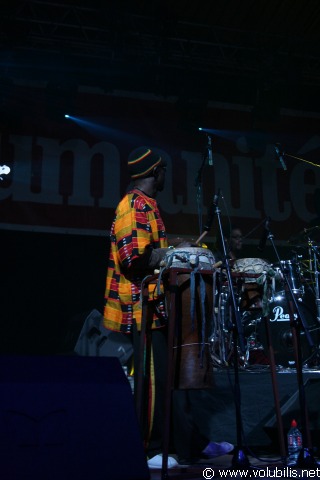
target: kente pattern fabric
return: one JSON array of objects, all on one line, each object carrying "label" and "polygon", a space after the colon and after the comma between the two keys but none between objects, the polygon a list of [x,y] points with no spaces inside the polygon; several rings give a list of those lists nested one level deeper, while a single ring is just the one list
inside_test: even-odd
[{"label": "kente pattern fabric", "polygon": [[[104,316],[104,326],[109,329],[128,333],[132,332],[132,326],[135,318],[138,330],[141,328],[142,306],[140,295],[141,291],[141,283],[145,277],[154,272],[137,272],[132,267],[132,262],[145,252],[145,248],[164,248],[168,247],[167,237],[164,225],[156,200],[137,189],[133,189],[126,194],[120,202],[116,210],[115,217],[111,228],[110,237],[111,243],[106,282]],[[150,292],[149,299],[154,304],[152,328],[162,327],[166,320],[165,307],[162,296],[157,297],[157,290],[155,286]]]}]

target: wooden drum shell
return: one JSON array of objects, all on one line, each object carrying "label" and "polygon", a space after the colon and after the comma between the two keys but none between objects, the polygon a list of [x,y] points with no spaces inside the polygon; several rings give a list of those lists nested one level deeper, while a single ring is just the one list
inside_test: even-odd
[{"label": "wooden drum shell", "polygon": [[[175,321],[174,352],[174,388],[185,389],[198,389],[209,388],[213,386],[213,368],[210,353],[209,341],[208,340],[212,332],[213,317],[214,311],[214,300],[215,276],[214,272],[203,273],[182,272],[178,269],[176,286],[170,285],[167,290],[166,295],[166,302],[170,321]],[[175,319],[170,314],[172,306],[171,301],[174,301]],[[190,313],[192,304],[194,305],[194,314]],[[173,288],[175,292],[173,296],[169,293]],[[194,283],[191,279],[191,275],[194,275]]]}]

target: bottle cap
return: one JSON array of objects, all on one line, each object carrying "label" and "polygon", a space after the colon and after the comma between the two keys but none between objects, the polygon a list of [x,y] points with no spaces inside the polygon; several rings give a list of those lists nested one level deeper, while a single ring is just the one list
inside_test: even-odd
[{"label": "bottle cap", "polygon": [[295,419],[294,418],[291,422],[291,427],[295,428],[296,426],[297,428],[297,423]]}]

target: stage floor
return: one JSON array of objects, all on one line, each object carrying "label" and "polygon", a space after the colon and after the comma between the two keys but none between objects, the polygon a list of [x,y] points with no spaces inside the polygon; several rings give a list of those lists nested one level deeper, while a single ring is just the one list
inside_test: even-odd
[{"label": "stage floor", "polygon": [[[271,373],[269,367],[260,365],[239,371],[239,383],[241,402],[241,416],[243,436],[243,451],[249,463],[249,467],[244,469],[236,475],[235,468],[228,472],[236,459],[234,452],[211,460],[202,460],[192,465],[187,465],[168,470],[168,477],[163,477],[162,470],[150,470],[151,480],[161,480],[165,478],[193,480],[197,479],[246,477],[271,478],[279,477],[283,478],[320,477],[320,465],[317,471],[320,448],[320,408],[319,404],[320,388],[320,369],[303,369],[303,383],[309,418],[309,422],[315,465],[304,471],[287,467],[285,459],[281,458],[278,428],[275,413],[275,403]],[[194,412],[194,417],[201,431],[213,441],[227,441],[237,446],[237,425],[235,411],[235,376],[232,368],[214,370],[214,388],[203,390],[175,390],[173,395],[187,395]],[[288,429],[293,418],[301,423],[300,406],[298,392],[297,374],[295,369],[279,368],[276,374],[276,380],[280,403],[285,441]],[[198,417],[196,412],[201,412]]]},{"label": "stage floor", "polygon": [[[320,468],[317,464],[307,469],[288,467],[281,461],[280,456],[266,456],[259,458],[250,456],[246,457],[249,463],[248,468],[243,468],[237,472],[237,468],[231,469],[233,457],[233,453],[207,461],[202,461],[195,465],[183,466],[168,470],[168,477],[164,476],[162,470],[150,470],[150,480],[161,480],[168,478],[178,480],[191,480],[225,478],[225,479],[249,477],[250,478],[262,478],[266,479],[283,478],[287,479],[292,478],[306,478],[311,477],[316,478],[320,478]],[[316,458],[313,460],[318,464],[318,459]]]},{"label": "stage floor", "polygon": [[[243,445],[247,448],[251,448],[258,452],[272,453],[279,451],[278,430],[276,418],[274,387],[270,370],[268,366],[256,366],[239,372],[240,409],[241,415]],[[213,388],[198,390],[175,390],[173,395],[188,395],[188,400],[192,406],[196,423],[203,434],[212,441],[225,441],[237,445],[236,403],[237,399],[236,377],[232,368],[215,370],[214,375],[214,384]],[[283,429],[286,434],[294,417],[300,425],[301,423],[299,396],[299,387],[295,369],[280,369],[276,374],[276,388],[281,410]],[[320,451],[320,407],[319,403],[320,391],[320,370],[303,370],[303,380],[306,402],[308,408],[310,428],[313,443]]]}]

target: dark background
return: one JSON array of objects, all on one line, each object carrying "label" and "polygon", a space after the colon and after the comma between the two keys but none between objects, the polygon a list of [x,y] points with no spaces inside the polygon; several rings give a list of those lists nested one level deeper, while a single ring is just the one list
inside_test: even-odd
[{"label": "dark background", "polygon": [[[161,0],[131,1],[121,0],[102,2],[95,0],[56,1],[10,0],[1,2],[0,18],[0,129],[8,134],[20,129],[20,119],[29,104],[23,96],[14,97],[17,85],[39,85],[48,93],[47,115],[58,123],[63,121],[61,113],[72,107],[80,89],[99,89],[106,94],[117,95],[119,91],[150,94],[161,100],[173,97],[184,123],[188,126],[204,116],[209,102],[220,102],[247,107],[252,117],[252,128],[266,133],[279,120],[280,109],[292,109],[301,113],[307,111],[316,116],[320,113],[320,5],[318,1],[238,0],[165,1]],[[107,236],[91,236],[17,231],[1,229],[1,351],[17,353],[58,352],[67,323],[76,316],[83,316],[94,308],[102,310],[108,247]],[[244,257],[258,257],[255,247],[244,252]],[[273,251],[268,247],[262,256],[274,262]],[[290,248],[281,254],[285,259],[292,258]]]},{"label": "dark background", "polygon": [[1,231],[0,236],[3,255],[1,270],[1,353],[20,354],[47,354],[67,352],[66,335],[74,328],[78,329],[93,308],[102,312],[105,282],[106,266],[109,249],[108,237],[21,232]]},{"label": "dark background", "polygon": [[299,1],[285,0],[243,0],[200,0],[196,2],[185,0],[111,0],[107,2],[96,0],[57,0],[53,2],[42,0],[2,0],[0,16],[0,74],[4,95],[10,91],[10,85],[17,79],[35,80],[47,82],[54,106],[56,94],[66,93],[71,104],[77,84],[99,87],[109,92],[122,90],[151,93],[160,97],[178,96],[181,108],[186,114],[188,104],[198,111],[206,108],[206,101],[212,100],[253,106],[259,120],[269,121],[275,119],[280,107],[319,112],[320,102],[318,91],[320,81],[319,68],[320,4],[314,0]]},{"label": "dark background", "polygon": [[[78,334],[88,314],[94,309],[103,312],[105,280],[109,250],[109,236],[74,235],[2,230],[0,233],[2,257],[1,266],[1,289],[0,294],[1,314],[0,333],[1,331],[0,352],[16,354],[51,354],[72,352],[74,345],[74,338]],[[256,246],[245,246],[243,250],[243,258],[262,257]],[[274,251],[268,244],[262,256],[270,261],[275,261]],[[283,259],[291,258],[290,248],[284,246],[278,250]],[[209,244],[209,248],[214,246]]]}]

